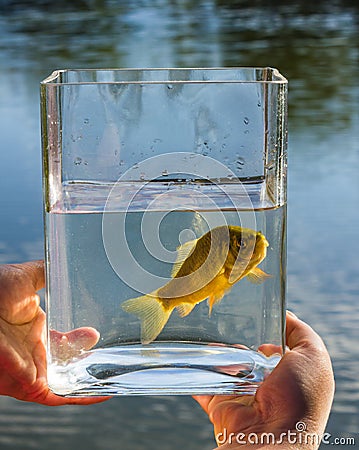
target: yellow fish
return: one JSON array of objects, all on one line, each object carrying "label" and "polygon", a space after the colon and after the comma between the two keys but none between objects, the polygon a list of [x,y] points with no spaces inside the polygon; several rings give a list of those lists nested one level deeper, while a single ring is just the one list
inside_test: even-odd
[{"label": "yellow fish", "polygon": [[208,298],[209,316],[214,305],[220,301],[228,290],[237,282],[246,276],[251,282],[261,283],[270,276],[257,267],[266,256],[268,242],[262,233],[250,229],[237,226],[219,226],[209,231],[199,238],[184,244],[177,249],[177,260],[173,266],[171,280],[160,288],[149,294],[125,301],[122,305],[123,310],[137,316],[141,322],[141,343],[147,344],[153,341],[161,332],[168,320],[175,307],[181,317],[187,316],[197,304]]}]

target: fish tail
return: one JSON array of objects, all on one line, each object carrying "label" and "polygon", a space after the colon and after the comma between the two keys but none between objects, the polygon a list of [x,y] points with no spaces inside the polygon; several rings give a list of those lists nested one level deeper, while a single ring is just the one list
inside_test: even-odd
[{"label": "fish tail", "polygon": [[155,340],[162,330],[167,322],[174,308],[165,308],[157,296],[151,294],[127,300],[121,306],[123,310],[136,316],[141,320],[141,340],[142,344],[148,344],[154,340]]}]

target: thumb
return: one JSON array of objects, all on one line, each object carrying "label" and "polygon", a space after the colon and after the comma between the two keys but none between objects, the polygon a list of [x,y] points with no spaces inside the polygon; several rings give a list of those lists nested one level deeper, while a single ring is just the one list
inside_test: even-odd
[{"label": "thumb", "polygon": [[324,343],[320,337],[309,325],[302,321],[295,315],[291,312],[287,310],[286,321],[286,341],[288,346],[290,350],[294,350],[299,352],[308,354],[308,349],[312,351],[317,351],[325,353],[327,352]]},{"label": "thumb", "polygon": [[29,322],[34,318],[38,311],[40,299],[36,291],[44,287],[45,283],[44,274],[44,265],[43,261],[34,261],[18,264],[0,265],[0,317],[4,320],[10,323],[19,325]]}]

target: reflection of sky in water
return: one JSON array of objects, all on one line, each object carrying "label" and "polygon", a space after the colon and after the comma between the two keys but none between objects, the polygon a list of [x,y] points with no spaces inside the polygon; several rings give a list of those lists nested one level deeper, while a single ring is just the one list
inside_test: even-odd
[{"label": "reflection of sky in water", "polygon": [[[121,1],[76,2],[77,6],[46,2],[46,8],[28,6],[29,2],[0,2],[0,136],[1,145],[0,170],[1,208],[0,263],[42,257],[41,177],[38,82],[57,67],[99,67],[263,65],[277,66],[290,80],[290,133],[288,243],[288,298],[290,307],[317,329],[325,340],[333,357],[337,381],[337,393],[328,431],[334,435],[348,435],[358,430],[359,403],[357,373],[359,356],[357,322],[359,318],[358,208],[359,196],[358,108],[356,26],[359,10],[333,2],[316,4],[313,12],[300,4],[276,3],[276,7],[253,7],[248,2],[214,1],[186,2],[159,0],[155,2],[135,1],[129,5]],[[63,448],[108,448],[120,438],[124,448],[212,448],[211,428],[190,398],[123,399],[85,409],[71,408],[57,410],[22,404],[0,397],[0,412],[2,427],[1,448]],[[105,431],[100,440],[90,430],[99,426]],[[32,416],[37,411],[36,421],[45,425],[34,429]],[[43,434],[51,423],[53,437]],[[132,424],[136,423],[138,435],[134,436]],[[62,443],[56,440],[64,432]],[[189,431],[184,440],[183,428]],[[160,436],[164,445],[157,444]]]}]

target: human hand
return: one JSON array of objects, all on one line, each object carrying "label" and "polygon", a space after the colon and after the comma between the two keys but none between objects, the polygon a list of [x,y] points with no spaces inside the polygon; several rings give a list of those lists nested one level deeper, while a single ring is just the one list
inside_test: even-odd
[{"label": "human hand", "polygon": [[[56,395],[48,389],[46,374],[45,325],[45,312],[39,307],[40,299],[36,292],[45,286],[43,261],[37,261],[20,264],[0,265],[0,395],[7,395],[21,400],[34,402],[46,405],[57,406],[67,404],[90,404],[103,401],[109,397],[87,398],[64,398]],[[61,340],[63,356],[83,349],[88,350],[96,344],[99,338],[98,332],[92,328],[80,328],[67,333],[51,332],[51,339]]]},{"label": "human hand", "polygon": [[[319,446],[314,439],[302,446],[288,437],[288,431],[299,433],[296,428],[296,424],[304,424],[306,433],[321,436],[324,431],[328,418],[334,394],[334,381],[330,357],[321,338],[313,331],[311,327],[299,319],[292,313],[288,312],[286,326],[286,339],[289,349],[282,358],[278,365],[258,389],[255,396],[198,396],[194,397],[206,412],[214,426],[214,431],[218,445],[224,443],[218,448],[222,450],[251,449],[296,449],[300,448],[317,449]],[[265,433],[272,433],[276,442],[282,437],[283,443],[276,445],[267,445],[265,440],[257,445],[248,443],[243,445],[250,433],[254,433],[258,438]],[[232,432],[231,442],[227,441]],[[227,443],[222,442],[226,435]],[[235,438],[240,435],[240,442]],[[266,353],[269,347],[265,345]]]}]

